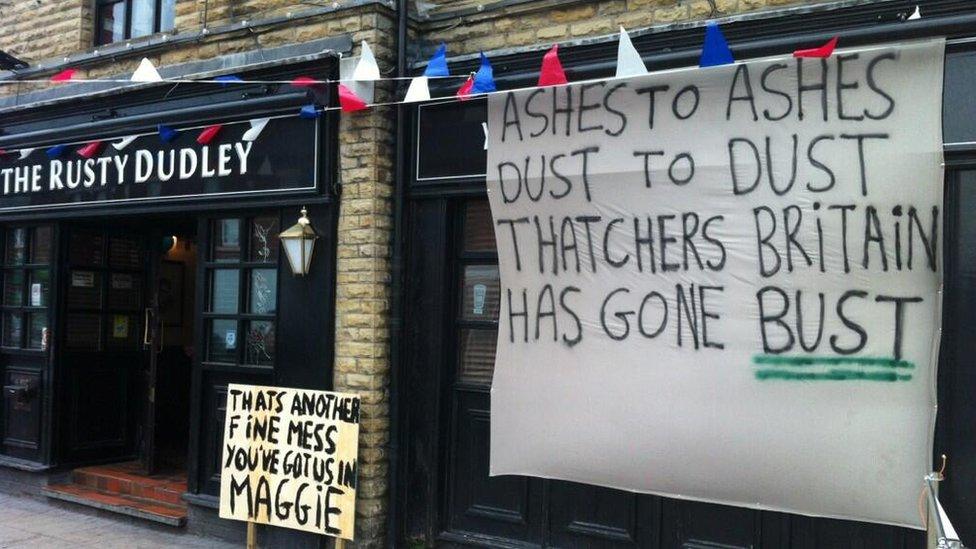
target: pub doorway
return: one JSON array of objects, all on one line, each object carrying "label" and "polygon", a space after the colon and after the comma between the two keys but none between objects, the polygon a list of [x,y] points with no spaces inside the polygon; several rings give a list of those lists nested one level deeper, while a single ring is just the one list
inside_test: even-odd
[{"label": "pub doorway", "polygon": [[47,495],[175,525],[184,523],[186,512],[181,497],[186,490],[188,443],[190,439],[191,375],[194,355],[197,246],[197,220],[193,217],[160,217],[63,224],[60,236],[61,323],[55,329],[55,369],[60,380],[59,451],[62,465],[74,466],[68,484],[49,486]]}]

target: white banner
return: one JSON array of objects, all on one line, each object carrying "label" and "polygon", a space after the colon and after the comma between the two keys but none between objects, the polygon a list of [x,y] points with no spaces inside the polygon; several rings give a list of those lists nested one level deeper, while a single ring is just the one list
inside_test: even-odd
[{"label": "white banner", "polygon": [[501,308],[491,407],[491,472],[563,479],[641,492],[764,509],[920,527],[917,503],[924,474],[930,470],[940,312],[943,180],[941,123],[944,42],[928,41],[837,52],[828,59],[775,58],[706,69],[689,68],[644,76],[498,94],[489,98],[488,186],[499,252]]}]

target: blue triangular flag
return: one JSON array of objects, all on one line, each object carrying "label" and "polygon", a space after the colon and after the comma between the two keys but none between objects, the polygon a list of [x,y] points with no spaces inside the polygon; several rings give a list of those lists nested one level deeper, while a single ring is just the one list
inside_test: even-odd
[{"label": "blue triangular flag", "polygon": [[159,124],[157,128],[160,139],[165,143],[170,143],[178,137],[180,133],[176,130],[168,126],[161,124]]},{"label": "blue triangular flag", "polygon": [[486,55],[482,51],[481,56],[481,65],[474,77],[471,92],[475,94],[492,92],[497,91],[493,77],[493,69]]},{"label": "blue triangular flag", "polygon": [[428,77],[437,76],[448,76],[450,75],[446,59],[446,45],[442,43],[431,58],[428,63],[423,75]]},{"label": "blue triangular flag", "polygon": [[319,117],[321,113],[317,108],[315,104],[309,104],[302,107],[299,113],[299,117],[305,119],[314,119]]},{"label": "blue triangular flag", "polygon": [[235,75],[221,75],[223,76],[218,76],[213,79],[218,82],[219,82],[221,86],[225,86],[229,83],[236,82],[242,82],[241,78]]},{"label": "blue triangular flag", "polygon": [[54,159],[59,158],[63,154],[67,147],[66,145],[60,144],[49,148],[46,150],[46,154],[49,158]]},{"label": "blue triangular flag", "polygon": [[700,60],[700,67],[707,67],[724,65],[734,63],[734,58],[726,40],[717,23],[709,22],[706,28],[703,48]]}]

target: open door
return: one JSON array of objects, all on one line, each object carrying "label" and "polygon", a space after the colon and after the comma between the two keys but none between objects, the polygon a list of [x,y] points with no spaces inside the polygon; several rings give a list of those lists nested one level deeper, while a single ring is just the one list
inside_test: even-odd
[{"label": "open door", "polygon": [[63,419],[61,433],[62,463],[70,464],[129,459],[138,454],[139,428],[141,419],[142,375],[148,357],[142,341],[147,289],[147,241],[144,235],[132,232],[110,231],[103,227],[71,226],[65,228],[62,280],[64,297],[62,329],[54,331],[58,341],[63,393],[60,408]]},{"label": "open door", "polygon": [[163,351],[165,332],[160,311],[161,277],[162,260],[168,249],[174,244],[173,237],[165,236],[157,231],[151,231],[147,237],[148,263],[148,293],[144,313],[144,327],[142,344],[147,356],[143,369],[144,404],[142,422],[142,435],[140,453],[140,460],[146,474],[156,473],[156,448],[157,390],[160,355]]}]

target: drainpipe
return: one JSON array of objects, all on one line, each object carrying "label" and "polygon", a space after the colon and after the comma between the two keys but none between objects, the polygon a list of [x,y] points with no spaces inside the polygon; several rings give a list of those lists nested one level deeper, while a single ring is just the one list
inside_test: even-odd
[{"label": "drainpipe", "polygon": [[[400,477],[399,472],[400,435],[399,384],[401,369],[402,298],[403,258],[402,248],[403,222],[403,209],[406,196],[406,170],[404,164],[407,158],[405,151],[405,107],[401,104],[396,107],[396,132],[395,175],[393,199],[392,271],[391,292],[389,408],[390,420],[388,512],[387,529],[387,548],[396,549],[399,545],[399,512],[398,503]],[[408,0],[397,0],[397,76],[402,77],[408,74],[406,49],[408,16]]]}]

